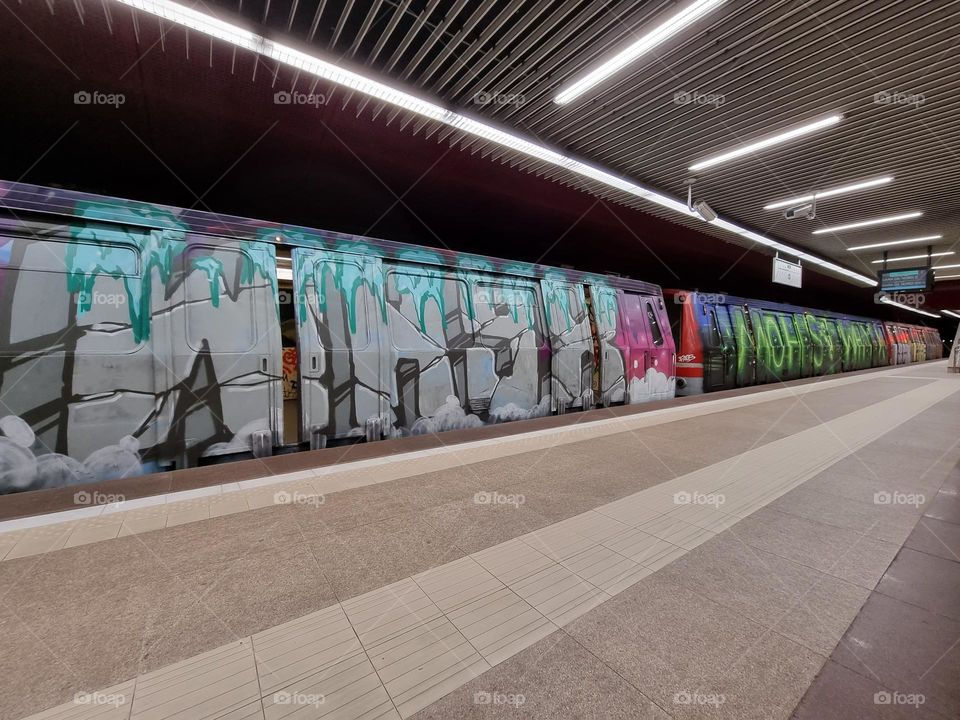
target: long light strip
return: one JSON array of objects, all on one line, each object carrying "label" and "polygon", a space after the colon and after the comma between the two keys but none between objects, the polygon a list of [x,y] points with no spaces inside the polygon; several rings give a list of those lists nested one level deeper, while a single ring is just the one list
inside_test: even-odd
[{"label": "long light strip", "polygon": [[921,210],[897,215],[883,217],[836,226],[818,229],[811,233],[815,235],[820,234],[831,233],[866,227],[912,219],[922,216]]},{"label": "long light strip", "polygon": [[940,318],[940,315],[915,308],[905,304],[891,300],[885,296],[881,296],[880,301],[886,304],[892,305],[913,312],[930,317],[936,318]]},{"label": "long light strip", "polygon": [[960,319],[960,314],[958,314],[952,311],[948,310],[941,310],[942,313],[952,317]]},{"label": "long light strip", "polygon": [[931,267],[935,270],[946,269],[951,269],[960,268],[960,264],[948,264],[946,265],[937,265]]},{"label": "long light strip", "polygon": [[921,242],[938,240],[943,238],[942,234],[928,236],[876,243],[846,248],[851,252],[908,244]]},{"label": "long light strip", "polygon": [[[219,39],[390,104],[421,115],[474,136],[480,137],[677,212],[689,218],[700,218],[688,208],[686,202],[663,194],[519,136],[447,109],[425,100],[253,33],[247,30],[169,0],[115,0],[120,3]],[[802,259],[868,286],[877,286],[876,280],[755,233],[728,221],[717,218],[712,224],[761,244]]]},{"label": "long light strip", "polygon": [[798,126],[784,132],[773,135],[752,143],[746,144],[695,163],[687,168],[691,171],[699,171],[736,158],[806,135],[821,129],[835,125],[843,119],[843,114],[833,114],[813,122]]},{"label": "long light strip", "polygon": [[609,77],[615,74],[660,43],[722,4],[726,0],[698,0],[677,13],[624,49],[560,90],[553,101],[561,105],[569,103]]},{"label": "long light strip", "polygon": [[801,196],[786,200],[775,202],[764,206],[764,210],[772,210],[812,201],[815,199],[819,200],[881,185],[887,184],[893,181],[893,176],[884,176],[878,178],[816,192],[812,194]]},{"label": "long light strip", "polygon": [[954,255],[955,251],[945,251],[943,252],[938,252],[920,255],[906,256],[894,258],[882,259],[872,261],[872,264],[878,264],[905,261],[926,259],[929,257],[938,257]]},{"label": "long light strip", "polygon": [[935,281],[943,280],[948,279],[953,279],[960,278],[960,274],[948,275],[944,276],[936,275],[935,273]]}]

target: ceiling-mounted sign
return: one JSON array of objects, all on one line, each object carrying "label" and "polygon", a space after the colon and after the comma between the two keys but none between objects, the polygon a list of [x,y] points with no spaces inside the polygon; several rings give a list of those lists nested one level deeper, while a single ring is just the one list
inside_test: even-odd
[{"label": "ceiling-mounted sign", "polygon": [[880,275],[880,292],[898,292],[912,290],[932,290],[934,276],[929,267],[917,267],[893,270],[881,270]]},{"label": "ceiling-mounted sign", "polygon": [[775,256],[773,260],[773,265],[772,282],[787,285],[793,287],[800,288],[802,283],[802,266],[798,263],[792,263]]}]

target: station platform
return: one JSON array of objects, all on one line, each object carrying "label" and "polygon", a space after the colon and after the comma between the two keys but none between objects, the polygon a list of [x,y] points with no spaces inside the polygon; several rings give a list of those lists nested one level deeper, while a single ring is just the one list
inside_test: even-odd
[{"label": "station platform", "polygon": [[460,433],[274,458],[266,463],[224,465],[182,479],[167,477],[79,491],[112,493],[124,502],[65,510],[63,493],[0,502],[0,718],[102,719],[299,718],[956,718],[960,714],[960,376],[934,362],[757,388],[636,408],[609,409]]}]

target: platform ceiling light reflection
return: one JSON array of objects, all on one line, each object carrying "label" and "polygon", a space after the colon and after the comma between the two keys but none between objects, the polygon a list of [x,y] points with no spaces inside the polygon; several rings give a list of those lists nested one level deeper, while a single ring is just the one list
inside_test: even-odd
[{"label": "platform ceiling light reflection", "polygon": [[874,260],[871,264],[881,264],[885,262],[889,263],[896,262],[927,259],[929,257],[938,257],[954,255],[955,251],[944,251],[942,252],[938,252],[926,254],[883,259]]},{"label": "platform ceiling light reflection", "polygon": [[913,219],[922,216],[922,211],[915,211],[891,216],[883,217],[841,225],[828,227],[812,231],[814,235],[829,233],[833,233],[867,227]]},{"label": "platform ceiling light reflection", "polygon": [[[493,125],[453,111],[403,90],[398,89],[254,33],[246,29],[170,0],[114,0],[122,4],[219,39],[296,69],[456,129],[466,134],[481,138],[658,205],[693,219],[699,219],[698,215],[688,208],[685,200],[674,198],[557,151],[549,147]],[[736,234],[869,286],[877,285],[876,279],[860,274],[829,261],[765,237],[725,220],[717,219],[712,224]]]},{"label": "platform ceiling light reflection", "polygon": [[857,246],[848,247],[847,250],[851,252],[874,249],[878,248],[896,246],[921,242],[935,241],[944,238],[941,233],[936,235],[932,235],[870,244]]},{"label": "platform ceiling light reflection", "polygon": [[751,143],[745,144],[693,164],[687,168],[691,171],[698,171],[774,146],[837,124],[843,119],[843,114],[833,114],[815,121],[801,125]]},{"label": "platform ceiling light reflection", "polygon": [[957,314],[957,313],[950,310],[941,310],[942,313],[949,316],[960,319],[960,314]]},{"label": "platform ceiling light reflection", "polygon": [[770,210],[782,208],[822,199],[832,197],[878,186],[887,184],[893,181],[893,176],[884,176],[861,182],[820,191],[810,194],[768,204],[764,206],[764,210]]},{"label": "platform ceiling light reflection", "polygon": [[562,105],[567,104],[632,63],[641,56],[670,37],[722,4],[726,0],[697,0],[642,36],[633,43],[573,81],[558,92],[554,99],[555,103]]},{"label": "platform ceiling light reflection", "polygon": [[940,315],[926,311],[898,302],[892,300],[885,296],[881,296],[880,301],[887,304],[916,313],[930,317],[936,318],[940,318]]}]

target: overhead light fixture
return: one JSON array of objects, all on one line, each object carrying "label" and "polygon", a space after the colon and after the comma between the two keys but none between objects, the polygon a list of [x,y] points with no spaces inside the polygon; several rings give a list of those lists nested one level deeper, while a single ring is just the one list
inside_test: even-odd
[{"label": "overhead light fixture", "polygon": [[960,264],[948,264],[946,265],[942,265],[932,266],[932,269],[936,270],[947,269],[951,269],[960,268]]},{"label": "overhead light fixture", "polygon": [[[630,180],[558,152],[546,146],[489,124],[450,110],[411,94],[253,33],[245,29],[170,0],[115,0],[122,4],[205,34],[320,78],[456,129],[466,134],[481,138],[631,195],[669,209],[690,218],[700,218],[683,201],[642,186]],[[878,285],[875,279],[753,232],[721,218],[716,218],[710,224],[869,286]]]},{"label": "overhead light fixture", "polygon": [[872,261],[872,264],[878,264],[905,261],[926,259],[929,257],[938,257],[954,255],[955,251],[944,251],[942,252],[938,252],[926,254],[899,257],[895,258],[881,259]]},{"label": "overhead light fixture", "polygon": [[952,317],[960,319],[960,314],[958,314],[952,311],[948,310],[941,310],[942,313]]},{"label": "overhead light fixture", "polygon": [[832,233],[865,227],[902,221],[919,217],[923,214],[921,211],[916,211],[897,215],[883,217],[836,226],[818,229],[811,233],[815,235],[819,234]]},{"label": "overhead light fixture", "polygon": [[791,129],[733,149],[695,163],[688,168],[691,172],[708,168],[716,165],[796,138],[839,123],[843,118],[843,114],[833,114],[813,122],[798,126]]},{"label": "overhead light fixture", "polygon": [[938,240],[944,238],[942,234],[926,236],[899,240],[883,242],[851,247],[846,249],[851,252],[874,249],[878,248]]},{"label": "overhead light fixture", "polygon": [[880,301],[886,304],[892,305],[906,310],[930,317],[939,318],[939,315],[910,306],[902,303],[891,300],[885,296],[881,296]]},{"label": "overhead light fixture", "polygon": [[561,105],[567,104],[633,62],[643,54],[722,4],[726,0],[697,0],[674,15],[627,47],[561,89],[555,97],[554,102]]},{"label": "overhead light fixture", "polygon": [[895,179],[891,176],[886,176],[817,192],[812,194],[801,196],[787,200],[775,202],[764,206],[765,210],[777,209],[791,206],[835,196],[890,183]]}]

